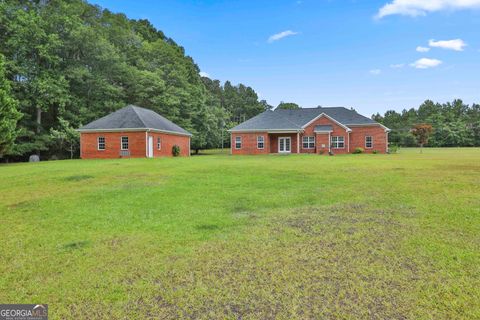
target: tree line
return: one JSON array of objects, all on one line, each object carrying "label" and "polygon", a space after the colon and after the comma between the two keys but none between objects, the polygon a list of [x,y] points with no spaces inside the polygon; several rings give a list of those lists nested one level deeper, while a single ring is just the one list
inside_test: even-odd
[{"label": "tree line", "polygon": [[411,130],[418,124],[427,124],[432,126],[433,130],[429,136],[428,142],[425,146],[438,147],[459,147],[480,146],[480,104],[466,105],[462,100],[458,99],[452,102],[442,103],[435,103],[431,100],[427,100],[420,105],[417,109],[413,108],[399,112],[392,110],[386,112],[383,116],[378,113],[372,116],[372,119],[383,124],[392,130],[389,135],[389,140],[391,144],[410,147],[418,145],[416,140]]},{"label": "tree line", "polygon": [[219,81],[201,77],[197,66],[191,57],[187,56],[184,49],[145,19],[134,20],[80,0],[2,0],[0,4],[0,119],[0,157],[13,160],[24,160],[31,154],[39,154],[44,158],[64,158],[78,155],[78,135],[74,129],[129,104],[134,104],[154,110],[193,133],[192,148],[198,150],[221,146],[222,131],[271,107],[264,101],[260,101],[255,91],[244,84],[233,85],[228,81],[223,84]]}]

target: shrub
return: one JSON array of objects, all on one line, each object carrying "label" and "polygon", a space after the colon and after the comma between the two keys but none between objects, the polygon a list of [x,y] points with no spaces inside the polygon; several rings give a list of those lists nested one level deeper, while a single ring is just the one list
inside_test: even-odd
[{"label": "shrub", "polygon": [[399,149],[399,146],[397,145],[391,145],[390,147],[389,145],[388,152],[389,153],[397,153]]},{"label": "shrub", "polygon": [[373,150],[372,152],[373,154],[377,154],[380,152],[377,150]]},{"label": "shrub", "polygon": [[180,155],[180,147],[178,145],[174,145],[172,148],[172,154],[175,158],[176,157]]},{"label": "shrub", "polygon": [[326,152],[324,150],[320,150],[319,153],[321,155],[322,155]]},{"label": "shrub", "polygon": [[360,154],[364,152],[364,149],[360,147],[359,147],[355,148],[355,149],[353,153],[356,154]]}]

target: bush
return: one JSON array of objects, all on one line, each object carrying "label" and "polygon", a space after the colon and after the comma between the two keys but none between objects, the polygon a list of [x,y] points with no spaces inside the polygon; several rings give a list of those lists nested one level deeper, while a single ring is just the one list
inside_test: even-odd
[{"label": "bush", "polygon": [[389,153],[397,153],[399,149],[399,146],[397,145],[391,145],[390,147],[389,145],[388,152]]},{"label": "bush", "polygon": [[180,155],[180,147],[178,145],[174,145],[172,148],[172,154],[175,158],[176,157]]},{"label": "bush", "polygon": [[356,154],[360,154],[364,152],[364,149],[360,147],[359,147],[355,148],[355,149],[353,153]]},{"label": "bush", "polygon": [[373,150],[372,152],[373,154],[377,154],[380,152],[377,150]]}]

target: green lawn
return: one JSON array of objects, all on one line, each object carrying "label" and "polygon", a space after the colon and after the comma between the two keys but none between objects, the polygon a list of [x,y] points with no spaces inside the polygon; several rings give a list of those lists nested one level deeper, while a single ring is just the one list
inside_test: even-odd
[{"label": "green lawn", "polygon": [[388,319],[437,319],[480,318],[480,149],[467,149],[425,149],[422,155],[415,149],[401,149],[399,154],[327,156],[303,155],[277,156],[231,156],[219,154],[167,159],[81,160],[0,165],[0,303],[49,303],[50,319],[143,319],[147,318],[260,319],[357,318]]}]

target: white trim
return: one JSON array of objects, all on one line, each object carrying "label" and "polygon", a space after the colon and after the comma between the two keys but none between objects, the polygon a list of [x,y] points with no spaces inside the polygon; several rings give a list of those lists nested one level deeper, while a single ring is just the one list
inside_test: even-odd
[{"label": "white trim", "polygon": [[146,153],[145,155],[148,159],[148,134],[146,130],[145,132],[145,140],[146,146],[145,144],[146,148]]},{"label": "white trim", "polygon": [[[316,148],[316,140],[315,136],[302,136],[302,149],[308,150],[312,150]],[[313,147],[310,147],[310,138],[313,138]],[[307,146],[305,149],[304,144],[304,139],[307,138],[307,143],[306,141]]]},{"label": "white trim", "polygon": [[[336,143],[337,147],[332,148],[335,149],[345,149],[345,138],[344,136],[333,136],[330,138],[330,145],[332,145],[332,141],[331,139],[334,137],[336,137],[337,138],[337,142]],[[343,139],[343,147],[338,147],[338,137],[339,138],[342,137]]]},{"label": "white trim", "polygon": [[322,113],[316,117],[303,126],[302,127],[303,129],[307,127],[314,122],[323,116],[324,116],[330,120],[334,122],[343,128],[348,132],[352,130],[346,126],[333,118],[329,116],[325,113]]},{"label": "white trim", "polygon": [[[125,151],[129,150],[129,141],[128,136],[121,136],[120,142],[121,146],[121,151]],[[123,146],[123,138],[127,138],[127,144],[128,148],[124,149]]]},{"label": "white trim", "polygon": [[[235,136],[234,143],[235,150],[239,150],[242,149],[242,144],[243,146],[242,141],[243,143],[242,138],[241,136]],[[237,148],[237,138],[241,139],[240,140],[240,146],[241,147]]]},{"label": "white trim", "polygon": [[85,133],[106,132],[127,132],[138,131],[153,132],[166,133],[175,135],[188,136],[192,136],[192,134],[188,133],[189,134],[172,131],[156,129],[152,128],[119,128],[115,129],[76,129],[77,132]]},{"label": "white trim", "polygon": [[387,127],[381,124],[382,123],[374,122],[376,123],[362,124],[349,124],[347,125],[353,127],[357,127],[374,126],[379,126],[383,128],[386,132],[390,132],[392,130]]},{"label": "white trim", "polygon": [[[364,145],[365,149],[373,149],[374,146],[373,141],[373,136],[369,135],[366,135],[364,138]],[[370,137],[371,139],[371,147],[367,147],[367,137]]]},{"label": "white trim", "polygon": [[[97,136],[97,151],[105,151],[106,149],[106,140],[105,136]],[[104,139],[103,145],[104,143],[104,148],[102,149],[99,148],[99,143],[100,145],[99,139],[102,138]]]},{"label": "white trim", "polygon": [[[257,149],[261,150],[265,149],[265,137],[262,135],[258,135],[257,137],[256,135],[257,145]],[[263,146],[261,149],[259,146],[259,138],[262,138],[262,142],[260,142],[264,145]]]},{"label": "white trim", "polygon": [[189,137],[188,140],[188,156],[191,156],[191,137]]},{"label": "white trim", "polygon": [[[291,145],[291,138],[290,136],[287,136],[283,137],[278,137],[278,153],[287,154],[287,153],[291,153],[292,146]],[[289,141],[289,151],[280,151],[280,139],[288,139]],[[287,144],[284,144],[284,150],[286,145]]]}]

